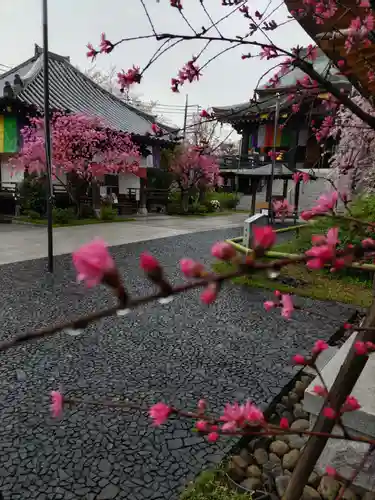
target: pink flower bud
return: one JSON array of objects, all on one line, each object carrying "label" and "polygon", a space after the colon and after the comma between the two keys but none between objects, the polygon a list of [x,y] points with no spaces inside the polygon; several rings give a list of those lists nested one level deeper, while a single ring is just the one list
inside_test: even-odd
[{"label": "pink flower bud", "polygon": [[334,409],[330,407],[325,407],[323,410],[323,414],[326,418],[331,419],[335,419],[337,414],[336,413]]},{"label": "pink flower bud", "polygon": [[155,426],[159,426],[166,422],[172,410],[170,407],[165,404],[161,402],[159,402],[152,406],[149,411],[149,414],[152,419]]},{"label": "pink flower bud", "polygon": [[314,386],[313,390],[316,394],[320,396],[325,397],[327,393],[326,389],[322,386],[317,385],[315,386]]},{"label": "pink flower bud", "polygon": [[364,342],[358,341],[354,343],[354,348],[357,355],[367,355],[368,351],[367,347]]},{"label": "pink flower bud", "polygon": [[332,477],[336,477],[337,473],[336,469],[334,467],[328,466],[327,466],[325,471],[328,476]]},{"label": "pink flower bud", "polygon": [[145,272],[149,273],[154,271],[160,269],[160,265],[157,259],[151,255],[145,252],[141,254],[140,259],[140,266]]},{"label": "pink flower bud", "polygon": [[207,430],[207,422],[203,420],[198,420],[200,421],[197,421],[195,426],[198,431],[203,432]]},{"label": "pink flower bud", "polygon": [[212,442],[216,442],[219,438],[219,434],[216,432],[213,432],[209,433],[207,437],[208,441],[214,443]]},{"label": "pink flower bud", "polygon": [[205,400],[204,399],[200,399],[198,402],[197,407],[200,412],[204,412],[206,409],[207,405]]},{"label": "pink flower bud", "polygon": [[325,350],[326,350],[330,347],[328,345],[325,341],[321,340],[317,340],[319,341],[316,341],[312,350],[312,353],[315,354],[319,354]]},{"label": "pink flower bud", "polygon": [[272,301],[265,301],[263,305],[264,305],[265,310],[268,311],[273,308],[274,308],[276,304]]},{"label": "pink flower bud", "polygon": [[346,399],[345,403],[342,408],[343,413],[344,412],[355,411],[361,408],[361,406],[358,401],[354,396],[348,396]]},{"label": "pink flower bud", "polygon": [[282,294],[281,293],[279,290],[275,290],[274,293],[275,297],[280,298]]},{"label": "pink flower bud", "polygon": [[267,226],[263,227],[254,227],[253,231],[254,235],[254,247],[260,247],[264,249],[268,249],[272,247],[276,240],[276,234],[271,226]]},{"label": "pink flower bud", "polygon": [[200,296],[201,300],[204,304],[209,305],[213,303],[216,300],[217,296],[217,288],[216,284],[212,283],[207,286],[207,287],[201,294]]},{"label": "pink flower bud", "polygon": [[201,264],[191,259],[185,258],[180,260],[180,267],[183,274],[187,277],[192,278],[199,278],[204,270],[204,266]]},{"label": "pink flower bud", "polygon": [[63,396],[60,391],[51,391],[51,410],[52,416],[53,418],[57,418],[61,416],[62,415],[63,407]]},{"label": "pink flower bud", "polygon": [[101,283],[105,274],[114,270],[115,268],[115,264],[107,249],[106,243],[103,240],[97,239],[89,243],[84,245],[72,254],[73,262],[77,272],[77,277],[78,281],[84,281],[88,287],[92,287]]},{"label": "pink flower bud", "polygon": [[212,246],[211,250],[211,254],[215,257],[222,260],[229,260],[233,258],[236,254],[236,251],[234,247],[230,244],[226,242],[217,242]]},{"label": "pink flower bud", "polygon": [[282,417],[284,418],[281,418],[280,422],[279,427],[283,429],[289,429],[289,423],[287,418],[286,417]]},{"label": "pink flower bud", "polygon": [[306,358],[303,356],[299,354],[298,354],[294,356],[293,357],[292,359],[295,364],[300,365],[305,365],[306,363]]}]

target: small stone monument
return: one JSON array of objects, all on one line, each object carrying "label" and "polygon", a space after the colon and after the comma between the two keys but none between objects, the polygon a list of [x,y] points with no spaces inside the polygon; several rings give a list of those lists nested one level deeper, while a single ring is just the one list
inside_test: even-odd
[{"label": "small stone monument", "polygon": [[265,213],[261,213],[255,214],[251,216],[244,221],[243,244],[247,248],[251,249],[252,237],[252,231],[254,226],[263,226],[267,225],[268,221],[268,214],[265,210]]}]

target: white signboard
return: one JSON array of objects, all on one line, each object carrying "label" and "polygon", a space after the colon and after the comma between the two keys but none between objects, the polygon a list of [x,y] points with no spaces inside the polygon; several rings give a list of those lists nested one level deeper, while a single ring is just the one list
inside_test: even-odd
[{"label": "white signboard", "polygon": [[268,212],[269,211],[265,210],[266,213],[258,213],[253,215],[245,220],[244,222],[243,245],[248,248],[251,248],[252,236],[252,230],[253,226],[262,226],[267,225],[268,221]]}]

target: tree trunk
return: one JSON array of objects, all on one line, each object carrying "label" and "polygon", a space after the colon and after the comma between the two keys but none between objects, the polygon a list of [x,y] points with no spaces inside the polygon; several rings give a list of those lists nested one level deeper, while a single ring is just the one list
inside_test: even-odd
[{"label": "tree trunk", "polygon": [[[356,338],[331,388],[329,395],[329,405],[335,410],[340,409],[347,397],[352,391],[366,364],[368,358],[365,356],[358,356],[354,350],[354,343],[358,341],[368,342],[367,341],[375,342],[375,331],[362,331],[357,334]],[[329,438],[325,437],[311,436],[307,443],[294,471],[282,500],[299,500],[302,496],[303,490]],[[325,418],[321,411],[313,429],[316,432],[331,433],[336,423],[335,419],[329,419]],[[375,327],[375,302],[374,300],[368,311],[363,327]]]},{"label": "tree trunk", "polygon": [[187,213],[189,209],[189,191],[187,190],[181,190],[181,207],[182,213]]}]

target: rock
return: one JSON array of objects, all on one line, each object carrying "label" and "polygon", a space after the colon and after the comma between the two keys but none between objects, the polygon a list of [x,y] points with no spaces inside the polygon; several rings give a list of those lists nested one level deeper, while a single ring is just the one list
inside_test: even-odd
[{"label": "rock", "polygon": [[354,493],[352,489],[348,488],[346,488],[343,494],[342,498],[345,500],[357,500],[357,495]]},{"label": "rock", "polygon": [[315,373],[314,376],[311,376],[305,375],[301,377],[301,382],[304,383],[306,388],[310,385],[311,381],[315,378]]},{"label": "rock", "polygon": [[293,422],[291,426],[291,430],[301,431],[308,430],[309,428],[309,421],[306,419],[299,419],[294,422]]},{"label": "rock", "polygon": [[283,396],[281,400],[282,404],[288,408],[292,408],[293,404],[289,399],[288,396]]},{"label": "rock", "polygon": [[259,465],[264,465],[268,460],[268,454],[265,449],[259,448],[254,451],[254,454],[253,454],[256,460]]},{"label": "rock", "polygon": [[274,478],[283,475],[283,470],[281,466],[281,464],[276,464],[269,461],[263,465],[263,472]]},{"label": "rock", "polygon": [[367,492],[363,495],[362,500],[375,500],[375,492]]},{"label": "rock", "polygon": [[298,435],[290,435],[289,438],[289,444],[290,448],[300,450],[306,443],[308,439],[308,438],[304,436],[302,437]]},{"label": "rock", "polygon": [[248,466],[248,462],[240,455],[236,455],[232,457],[232,462],[238,467],[244,469]]},{"label": "rock", "polygon": [[280,498],[284,495],[285,492],[287,487],[290,480],[290,476],[286,475],[284,475],[277,477],[275,480],[276,490]]},{"label": "rock", "polygon": [[252,459],[250,452],[244,448],[240,451],[239,455],[242,459],[246,461],[247,464],[250,464],[251,462],[251,457]]},{"label": "rock", "polygon": [[109,484],[102,490],[96,498],[98,499],[96,500],[111,500],[115,498],[121,490],[116,486],[112,484]]},{"label": "rock", "polygon": [[289,402],[292,405],[299,402],[300,401],[300,397],[295,392],[291,391],[288,396]]},{"label": "rock", "polygon": [[301,397],[301,395],[302,397],[306,388],[305,384],[301,381],[297,381],[294,387],[294,392]]},{"label": "rock", "polygon": [[277,440],[273,442],[272,442],[270,446],[270,451],[275,454],[281,457],[285,455],[289,450],[289,447],[285,442]]},{"label": "rock", "polygon": [[340,485],[338,481],[333,478],[329,476],[324,476],[321,480],[318,489],[318,491],[325,500],[331,500],[335,498],[340,488]]},{"label": "rock", "polygon": [[238,482],[242,481],[245,477],[246,476],[244,468],[239,467],[232,458],[228,466],[228,474],[234,481]]},{"label": "rock", "polygon": [[308,484],[314,487],[318,487],[319,483],[320,483],[320,479],[319,475],[315,472],[313,471],[310,475],[308,479]]},{"label": "rock", "polygon": [[310,486],[305,486],[303,492],[302,496],[302,500],[321,500],[321,496],[318,492],[317,490]]},{"label": "rock", "polygon": [[27,378],[26,372],[20,369],[16,369],[16,375],[17,381],[19,381],[21,382],[26,380]]},{"label": "rock", "polygon": [[262,487],[262,483],[260,479],[261,478],[252,477],[250,478],[248,478],[241,483],[241,486],[251,491],[256,490]]},{"label": "rock", "polygon": [[270,453],[269,456],[269,462],[270,462],[276,465],[280,465],[281,463],[281,459],[274,453]]},{"label": "rock", "polygon": [[288,410],[288,407],[283,404],[279,403],[276,406],[276,413],[280,416],[281,416],[283,412]]},{"label": "rock", "polygon": [[254,452],[256,449],[261,448],[265,450],[267,450],[269,446],[272,441],[272,439],[267,437],[268,438],[257,438],[251,441],[249,445],[248,446],[251,451]]},{"label": "rock", "polygon": [[305,410],[304,412],[302,405],[300,403],[296,403],[294,406],[293,414],[296,419],[308,419],[308,414]]},{"label": "rock", "polygon": [[292,450],[285,455],[284,454],[282,465],[283,463],[283,468],[290,470],[294,469],[298,461],[300,454],[299,450],[295,449],[292,449]]},{"label": "rock", "polygon": [[247,476],[250,477],[260,478],[262,474],[262,472],[260,468],[259,467],[255,465],[252,465],[247,468]]},{"label": "rock", "polygon": [[292,476],[292,472],[286,469],[284,469],[283,474],[288,476],[290,477]]}]

